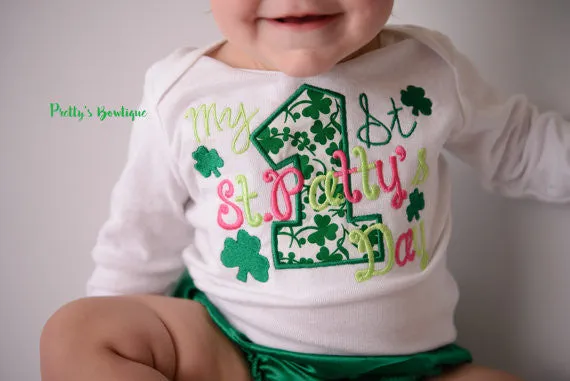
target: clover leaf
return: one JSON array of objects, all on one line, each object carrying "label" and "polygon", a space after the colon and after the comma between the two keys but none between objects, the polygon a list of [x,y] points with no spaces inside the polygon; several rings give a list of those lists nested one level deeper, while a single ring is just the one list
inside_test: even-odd
[{"label": "clover leaf", "polygon": [[408,220],[411,223],[414,218],[420,221],[420,213],[425,207],[424,194],[416,188],[413,193],[411,193],[409,197],[410,201],[410,205],[406,209]]},{"label": "clover leaf", "polygon": [[312,174],[314,170],[314,166],[310,165],[310,160],[308,156],[306,155],[300,155],[300,165],[301,169],[304,179],[310,179]]},{"label": "clover leaf", "polygon": [[317,259],[323,262],[338,262],[343,260],[343,256],[340,254],[331,254],[329,249],[327,247],[323,246],[324,247],[321,247],[319,252],[316,256]]},{"label": "clover leaf", "polygon": [[237,279],[245,283],[249,273],[255,279],[260,282],[267,282],[269,278],[269,260],[264,256],[259,253],[261,246],[261,242],[259,238],[251,235],[246,231],[242,229],[237,233],[237,240],[227,237],[224,243],[224,248],[221,254],[221,260],[224,265],[229,268],[239,267]]},{"label": "clover leaf", "polygon": [[413,115],[418,116],[420,112],[424,115],[428,116],[432,114],[432,101],[425,96],[425,91],[422,87],[408,86],[406,90],[401,90],[401,100],[403,104],[409,107],[412,107],[412,111]]},{"label": "clover leaf", "polygon": [[310,117],[314,119],[318,119],[321,113],[324,114],[329,114],[331,110],[332,100],[324,97],[325,94],[321,92],[313,90],[308,90],[307,94],[310,99],[310,105],[303,109],[302,115],[306,117]]},{"label": "clover leaf", "polygon": [[316,120],[310,130],[314,135],[314,140],[320,144],[325,145],[328,141],[333,139],[336,132],[335,128],[331,125],[325,126],[323,124],[320,120]]},{"label": "clover leaf", "polygon": [[273,134],[269,128],[264,128],[257,137],[258,142],[266,153],[270,153],[277,154],[280,149],[284,147],[284,142],[280,138],[276,136],[278,134],[274,129]]},{"label": "clover leaf", "polygon": [[338,229],[338,224],[331,224],[331,217],[327,215],[322,216],[317,214],[314,218],[314,223],[315,221],[317,231],[308,236],[308,241],[311,243],[317,244],[321,246],[325,244],[325,239],[332,240],[336,239],[336,233]]},{"label": "clover leaf", "polygon": [[209,150],[205,146],[201,146],[191,155],[196,161],[195,168],[206,178],[210,177],[212,173],[217,177],[222,176],[218,169],[224,166],[224,161],[219,157],[218,153],[215,149]]}]

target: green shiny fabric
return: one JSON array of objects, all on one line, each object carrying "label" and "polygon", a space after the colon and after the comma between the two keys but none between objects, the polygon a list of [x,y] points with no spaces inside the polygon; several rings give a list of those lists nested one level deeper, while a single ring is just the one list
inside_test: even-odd
[{"label": "green shiny fabric", "polygon": [[253,381],[316,381],[329,380],[346,381],[350,380],[367,381],[422,381],[427,377],[439,375],[447,368],[471,362],[472,358],[468,351],[454,344],[445,346],[432,351],[406,356],[342,356],[316,355],[290,352],[266,347],[254,344],[244,335],[232,327],[221,313],[196,286],[187,272],[181,278],[172,296],[197,301],[205,306],[214,322],[226,336],[240,347],[250,366]]}]

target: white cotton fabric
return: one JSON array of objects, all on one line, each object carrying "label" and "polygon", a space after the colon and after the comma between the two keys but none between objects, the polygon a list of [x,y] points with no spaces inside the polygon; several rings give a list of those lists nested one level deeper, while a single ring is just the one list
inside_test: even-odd
[{"label": "white cotton fabric", "polygon": [[[522,96],[500,96],[478,74],[470,62],[453,47],[449,39],[437,32],[413,26],[389,26],[383,33],[383,48],[336,66],[331,72],[310,78],[291,78],[281,73],[236,69],[203,55],[220,43],[200,49],[182,48],[157,63],[147,72],[142,107],[149,115],[134,122],[127,163],[112,193],[110,216],[99,233],[93,256],[96,266],[86,288],[89,296],[168,292],[185,267],[199,286],[234,326],[259,345],[305,353],[351,355],[402,355],[430,350],[455,341],[454,312],[459,295],[457,286],[447,267],[448,244],[452,233],[450,176],[443,153],[446,149],[476,169],[485,188],[510,197],[529,197],[548,202],[570,202],[570,124],[556,113],[541,113]],[[392,143],[368,150],[369,161],[383,159],[389,180],[389,158],[398,146],[404,147],[408,156],[400,165],[401,182],[409,195],[417,187],[424,194],[425,207],[421,212],[430,264],[422,271],[418,259],[402,267],[395,265],[389,273],[357,283],[354,272],[368,268],[368,263],[300,269],[276,269],[272,252],[270,221],[253,228],[246,221],[241,228],[261,241],[260,253],[270,262],[266,283],[248,275],[246,283],[237,279],[238,268],[225,267],[220,258],[227,238],[236,239],[238,230],[223,229],[218,223],[218,212],[222,202],[217,191],[220,181],[228,178],[235,187],[234,201],[240,190],[236,176],[246,176],[250,190],[258,195],[250,204],[261,215],[270,211],[270,186],[261,179],[269,166],[252,144],[240,155],[231,151],[248,147],[246,134],[234,142],[239,126],[233,129],[223,120],[219,127],[211,119],[207,136],[203,119],[198,119],[196,131],[187,110],[216,103],[218,115],[228,106],[234,119],[242,103],[252,132],[304,83],[345,95],[349,149],[352,168],[360,163],[350,150],[359,143],[354,136],[365,120],[359,102],[360,93],[367,93],[372,115],[386,119],[390,97],[399,99],[400,91],[411,85],[422,87],[432,102],[432,115],[415,117],[404,110],[400,116],[408,125],[416,118],[419,122],[415,134],[406,139],[394,131]],[[407,200],[399,211],[391,205],[393,193],[382,192],[378,200],[354,204],[355,211],[375,210],[394,234],[394,239],[420,222],[406,219]],[[216,150],[224,162],[220,177],[200,175],[192,154],[201,146]],[[430,177],[419,187],[411,186],[418,167],[418,152],[425,147]],[[352,176],[352,189],[362,189],[360,175]],[[372,170],[370,184],[377,183]]]}]

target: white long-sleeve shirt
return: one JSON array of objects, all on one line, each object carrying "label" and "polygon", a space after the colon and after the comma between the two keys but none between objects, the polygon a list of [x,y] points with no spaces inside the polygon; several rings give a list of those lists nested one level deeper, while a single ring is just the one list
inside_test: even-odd
[{"label": "white long-sleeve shirt", "polygon": [[142,107],[149,115],[134,122],[127,164],[112,193],[111,216],[101,229],[93,255],[96,267],[88,283],[89,296],[141,293],[166,293],[186,266],[197,284],[236,328],[259,344],[303,353],[396,355],[425,351],[455,341],[454,313],[459,289],[447,267],[447,250],[451,234],[450,177],[443,153],[446,149],[475,168],[484,187],[510,197],[528,197],[551,202],[570,202],[570,124],[555,113],[541,113],[522,96],[503,97],[497,94],[442,34],[416,26],[388,26],[382,34],[383,48],[336,66],[332,71],[312,78],[292,78],[278,72],[235,69],[205,55],[220,43],[201,49],[181,49],[154,65],[147,74]]}]

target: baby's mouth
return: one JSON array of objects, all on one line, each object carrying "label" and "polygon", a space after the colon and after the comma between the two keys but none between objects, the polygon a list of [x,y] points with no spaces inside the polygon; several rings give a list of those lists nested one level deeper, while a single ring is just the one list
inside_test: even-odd
[{"label": "baby's mouth", "polygon": [[273,19],[279,23],[288,24],[303,24],[315,22],[324,21],[333,17],[333,15],[309,15],[300,17],[292,16]]},{"label": "baby's mouth", "polygon": [[270,23],[278,27],[291,31],[309,31],[323,28],[337,19],[341,14],[323,14],[319,15],[315,14],[307,14],[309,15],[291,16],[287,16],[269,19]]}]

